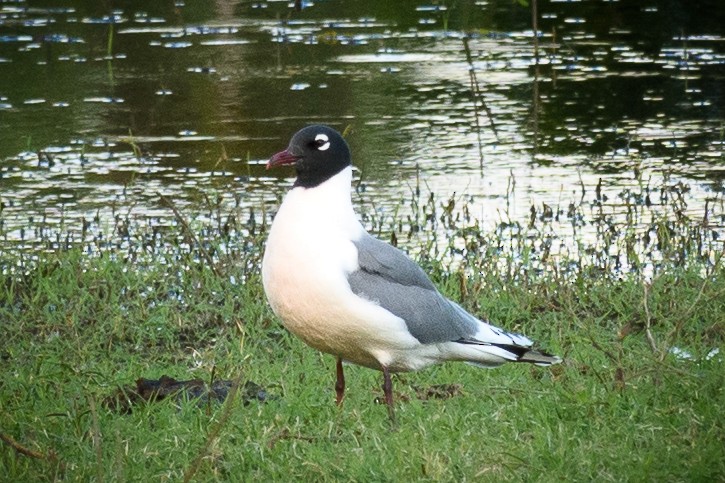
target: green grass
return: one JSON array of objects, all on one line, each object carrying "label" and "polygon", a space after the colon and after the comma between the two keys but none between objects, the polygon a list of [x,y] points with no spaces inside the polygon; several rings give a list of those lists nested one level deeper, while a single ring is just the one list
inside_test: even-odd
[{"label": "green grass", "polygon": [[[7,481],[67,480],[72,481],[260,480],[601,481],[716,481],[725,479],[725,374],[722,354],[708,359],[709,350],[722,347],[725,336],[725,272],[717,251],[679,257],[691,236],[683,221],[666,235],[672,251],[660,250],[654,277],[649,283],[637,270],[605,274],[590,250],[572,265],[533,249],[547,240],[546,231],[529,243],[475,231],[475,221],[455,222],[438,218],[451,242],[422,249],[418,257],[444,292],[475,313],[509,329],[523,332],[566,360],[548,369],[516,364],[489,371],[462,364],[449,364],[395,377],[397,425],[392,427],[380,398],[381,373],[353,366],[346,367],[348,391],[343,409],[334,405],[334,359],[308,348],[282,328],[265,303],[258,270],[265,226],[252,228],[239,248],[220,248],[228,230],[200,230],[187,247],[189,233],[164,232],[164,249],[150,252],[107,247],[91,258],[76,248],[46,252],[37,258],[7,251],[0,255],[0,322],[0,432],[17,444],[0,443],[0,479]],[[130,415],[106,409],[103,398],[141,377],[211,378],[213,373],[219,378],[250,380],[265,387],[270,396],[266,403],[227,400],[228,406],[166,401],[136,407]],[[421,400],[415,390],[441,384],[459,384],[461,390],[452,398]],[[670,352],[672,346],[691,352],[692,360],[679,358]],[[196,243],[205,243],[206,255],[200,258]],[[20,454],[20,446],[36,454]],[[203,232],[217,243],[206,243]]]}]

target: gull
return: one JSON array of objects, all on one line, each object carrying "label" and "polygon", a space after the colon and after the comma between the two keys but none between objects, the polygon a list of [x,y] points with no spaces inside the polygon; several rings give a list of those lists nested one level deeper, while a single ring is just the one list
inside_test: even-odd
[{"label": "gull", "polygon": [[485,367],[495,367],[507,362],[523,362],[546,366],[560,362],[561,358],[532,348],[533,342],[523,335],[512,333],[480,320],[440,293],[421,268],[402,251],[368,234],[355,214],[351,197],[352,167],[350,150],[342,136],[330,126],[310,125],[294,134],[287,149],[273,155],[266,168],[293,165],[297,175],[293,185],[284,198],[270,228],[262,263],[263,287],[271,308],[287,329],[313,348],[336,357],[336,403],[342,404],[345,388],[343,361],[382,371],[384,397],[391,420],[394,416],[391,373],[415,371],[434,364],[450,361],[462,361]]}]

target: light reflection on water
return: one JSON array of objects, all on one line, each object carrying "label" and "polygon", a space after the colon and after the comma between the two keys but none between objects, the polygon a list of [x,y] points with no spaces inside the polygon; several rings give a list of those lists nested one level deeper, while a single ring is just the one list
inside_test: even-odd
[{"label": "light reflection on water", "polygon": [[[263,164],[270,155],[284,147],[292,133],[308,122],[325,122],[341,129],[354,127],[349,139],[365,190],[357,196],[361,212],[397,213],[418,175],[439,200],[465,195],[486,230],[504,221],[528,219],[533,208],[591,204],[600,179],[612,213],[625,213],[619,192],[681,181],[689,183],[687,213],[702,218],[707,200],[723,199],[722,69],[725,61],[723,29],[678,33],[657,40],[628,25],[608,25],[588,6],[541,4],[538,66],[534,57],[529,13],[511,4],[460,2],[461,13],[421,2],[395,7],[370,1],[365,12],[342,2],[324,2],[299,13],[288,10],[286,2],[265,2],[232,11],[221,3],[211,12],[183,6],[171,11],[158,6],[103,12],[91,2],[79,2],[78,8],[30,9],[0,4],[0,21],[16,31],[0,38],[0,147],[3,212],[0,235],[8,247],[33,246],[29,220],[76,231],[90,220],[99,220],[86,236],[97,236],[122,216],[144,223],[173,225],[173,215],[159,200],[160,194],[173,198],[180,209],[197,212],[203,199],[219,197],[225,207],[262,207],[270,214],[289,184],[289,173],[266,173]],[[471,92],[470,70],[475,71],[488,113]],[[462,37],[469,37],[472,65],[466,61]],[[660,11],[656,8],[639,11],[645,22]]]}]

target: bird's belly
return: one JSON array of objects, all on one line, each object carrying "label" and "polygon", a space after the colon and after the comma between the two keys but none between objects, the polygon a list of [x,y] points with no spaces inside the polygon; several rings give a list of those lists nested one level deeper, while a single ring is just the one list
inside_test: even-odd
[{"label": "bird's belly", "polygon": [[[395,332],[382,326],[390,317],[380,313],[374,320],[366,319],[361,320],[359,313],[352,310],[345,303],[356,302],[341,292],[334,296],[328,291],[313,287],[300,288],[294,299],[283,293],[277,293],[272,282],[267,293],[272,308],[287,329],[315,349],[341,357],[346,360],[369,367],[380,368],[380,363],[375,355],[377,351],[389,350],[399,344],[395,341],[402,337],[391,334],[389,338],[381,336],[381,332]],[[392,320],[393,328],[398,321]],[[365,312],[375,312],[366,308]]]},{"label": "bird's belly", "polygon": [[324,263],[318,263],[313,271],[315,277],[310,277],[310,272],[304,272],[299,265],[306,263],[302,258],[293,262],[294,269],[290,270],[288,263],[283,267],[275,265],[268,260],[282,260],[276,257],[263,261],[263,281],[266,294],[272,308],[287,329],[315,349],[338,356],[350,362],[379,370],[383,365],[389,366],[398,356],[421,345],[408,331],[404,321],[376,304],[358,297],[351,291],[344,272],[326,268]]},{"label": "bird's belly", "polygon": [[[423,345],[406,333],[394,333],[394,331],[372,330],[368,327],[352,324],[349,319],[340,319],[338,324],[312,325],[307,321],[281,317],[286,328],[312,347],[323,352],[337,356],[345,361],[373,369],[380,370],[384,366],[393,372],[406,372],[420,369],[437,361],[438,349],[433,345]],[[381,335],[385,332],[390,335]]]}]

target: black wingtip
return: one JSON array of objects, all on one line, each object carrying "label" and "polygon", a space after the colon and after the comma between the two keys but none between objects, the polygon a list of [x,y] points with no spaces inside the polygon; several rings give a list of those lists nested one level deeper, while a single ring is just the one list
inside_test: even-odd
[{"label": "black wingtip", "polygon": [[556,355],[550,354],[544,351],[531,349],[532,348],[511,344],[485,343],[476,340],[463,338],[455,341],[462,344],[485,345],[494,346],[502,349],[510,353],[517,358],[511,362],[518,362],[531,363],[540,366],[548,366],[560,363],[564,360]]},{"label": "black wingtip", "polygon": [[540,366],[548,366],[560,363],[562,362],[562,358],[542,351],[532,350],[528,350],[518,358],[517,362],[522,362],[531,363]]}]

